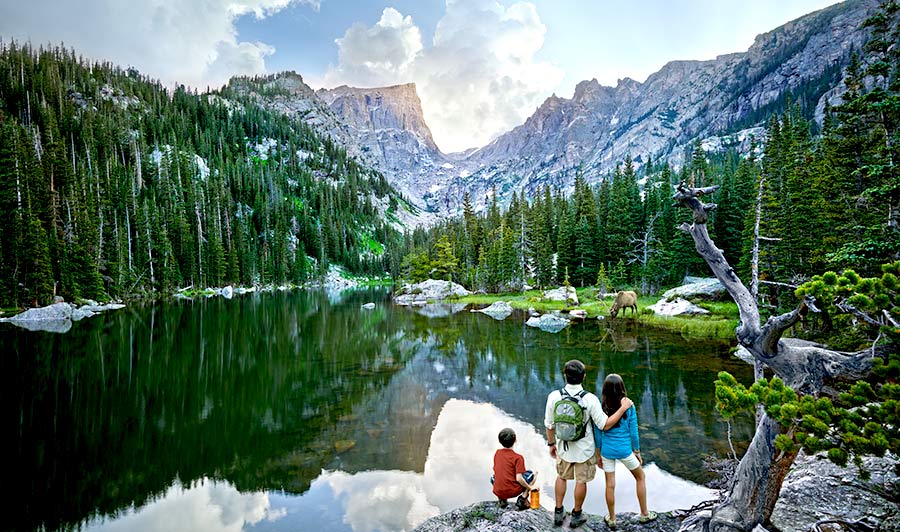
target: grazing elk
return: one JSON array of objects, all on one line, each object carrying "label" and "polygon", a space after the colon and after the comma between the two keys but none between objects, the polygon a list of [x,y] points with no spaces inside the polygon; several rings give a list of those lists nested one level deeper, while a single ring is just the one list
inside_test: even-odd
[{"label": "grazing elk", "polygon": [[629,306],[632,310],[632,316],[634,316],[637,310],[637,294],[633,291],[619,291],[616,295],[614,303],[610,311],[610,316],[613,318],[617,317],[617,313],[622,308],[624,318],[626,310]]}]

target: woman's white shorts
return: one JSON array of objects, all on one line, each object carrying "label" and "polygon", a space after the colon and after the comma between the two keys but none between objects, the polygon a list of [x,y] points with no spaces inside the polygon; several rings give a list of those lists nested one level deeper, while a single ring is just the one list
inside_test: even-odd
[{"label": "woman's white shorts", "polygon": [[602,468],[605,473],[615,473],[615,465],[617,460],[621,462],[626,466],[628,470],[634,470],[642,465],[633,452],[626,457],[621,459],[610,459],[601,455],[602,463]]}]

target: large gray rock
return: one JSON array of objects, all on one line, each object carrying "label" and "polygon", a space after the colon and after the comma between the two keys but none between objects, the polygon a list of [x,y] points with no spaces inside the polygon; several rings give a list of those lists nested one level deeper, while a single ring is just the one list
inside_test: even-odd
[{"label": "large gray rock", "polygon": [[684,299],[677,298],[673,301],[669,301],[664,298],[656,303],[647,307],[657,315],[662,316],[668,316],[708,314],[709,311],[695,305]]},{"label": "large gray rock", "polygon": [[401,305],[409,305],[422,304],[432,301],[439,301],[455,297],[460,297],[472,294],[459,284],[450,281],[429,279],[416,284],[406,285],[402,288],[401,294],[394,297],[394,303]]},{"label": "large gray rock", "polygon": [[863,519],[874,525],[883,525],[877,530],[885,530],[884,523],[892,519],[896,528],[900,512],[895,499],[900,491],[900,481],[897,474],[897,457],[867,457],[863,459],[864,466],[871,474],[871,479],[864,481],[860,479],[855,465],[843,469],[820,456],[808,456],[801,454],[783,483],[782,489],[771,518],[773,526],[784,532],[811,530],[813,525],[820,520],[836,518],[845,521],[855,521]]},{"label": "large gray rock", "polygon": [[481,309],[476,309],[472,312],[480,312],[488,315],[496,320],[505,320],[513,311],[513,309],[508,302],[498,301],[492,304],[488,307]]},{"label": "large gray rock", "polygon": [[14,322],[35,321],[58,320],[65,320],[71,318],[74,307],[68,303],[62,302],[38,308],[32,308],[25,311],[10,318],[8,321]]},{"label": "large gray rock", "polygon": [[557,314],[544,314],[544,315],[531,317],[526,321],[526,325],[538,328],[543,331],[553,333],[557,333],[570,324],[569,320]]},{"label": "large gray rock", "polygon": [[548,290],[543,293],[542,299],[546,301],[555,301],[564,302],[571,304],[578,305],[579,303],[578,297],[575,288],[571,286],[567,287],[560,287],[556,289]]},{"label": "large gray rock", "polygon": [[723,285],[715,278],[708,278],[686,277],[683,285],[670,289],[663,294],[664,299],[684,298],[687,299],[697,298],[711,300],[727,298],[727,291]]},{"label": "large gray rock", "polygon": [[[508,508],[500,509],[496,501],[475,503],[429,519],[416,528],[413,532],[543,532],[557,530],[571,530],[568,517],[561,528],[553,525],[553,513],[543,508],[534,510],[515,510],[511,500]],[[635,514],[621,513],[618,517],[618,530],[648,532],[673,532],[677,530],[681,521],[666,514],[660,514],[657,520],[646,524],[639,524]],[[574,530],[604,532],[609,530],[601,516],[586,514],[588,522]]]},{"label": "large gray rock", "polygon": [[102,305],[92,300],[86,300],[87,304],[77,307],[69,303],[59,302],[43,307],[29,309],[10,318],[0,319],[31,331],[39,331],[59,333],[68,332],[72,326],[72,321],[78,321],[105,311],[122,308],[126,305],[115,303],[110,303]]}]

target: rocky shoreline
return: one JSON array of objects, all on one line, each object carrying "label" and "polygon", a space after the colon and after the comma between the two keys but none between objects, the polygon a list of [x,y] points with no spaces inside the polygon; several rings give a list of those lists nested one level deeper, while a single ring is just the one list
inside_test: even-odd
[{"label": "rocky shoreline", "polygon": [[[877,532],[900,532],[900,481],[897,456],[863,458],[863,466],[872,474],[868,480],[861,480],[855,466],[839,467],[820,455],[806,456],[801,453],[785,480],[768,528],[758,525],[753,532],[812,531],[818,525],[831,532],[866,530]],[[517,511],[512,504],[507,509],[501,509],[496,501],[482,501],[433,517],[415,528],[413,532],[527,532],[572,530],[566,521],[562,527],[554,527],[552,512],[545,509]],[[711,504],[702,504],[690,510],[661,513],[655,522],[640,524],[635,513],[617,514],[618,531],[670,532],[700,531],[696,519],[709,515]],[[586,514],[589,521],[574,530],[601,532],[610,530],[601,515]]]},{"label": "rocky shoreline", "polygon": [[[30,308],[10,317],[0,317],[0,323],[4,322],[12,324],[30,331],[65,333],[70,330],[74,322],[111,310],[123,309],[126,305],[121,299],[102,304],[92,300],[80,300],[79,304],[65,302],[58,296],[53,304],[42,307]],[[183,288],[170,295],[173,299],[192,300],[198,298],[223,297],[229,300],[236,295],[302,289],[323,289],[329,291],[340,291],[367,286],[370,280],[345,277],[337,268],[332,268],[323,279],[301,284],[267,285],[244,287],[237,286],[211,287],[196,289],[192,287]]]}]

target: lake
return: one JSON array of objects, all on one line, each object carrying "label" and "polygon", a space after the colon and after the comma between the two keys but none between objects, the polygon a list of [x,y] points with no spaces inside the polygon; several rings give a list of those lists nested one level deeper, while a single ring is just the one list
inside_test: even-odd
[{"label": "lake", "polygon": [[[428,517],[492,496],[489,478],[499,430],[509,425],[519,435],[515,448],[538,474],[544,507],[551,508],[554,466],[547,453],[542,420],[547,393],[563,385],[561,367],[575,357],[587,363],[586,389],[596,391],[607,373],[621,373],[638,412],[651,510],[683,509],[712,496],[702,459],[729,454],[726,424],[716,412],[713,382],[718,371],[728,370],[746,384],[752,380],[752,368],[730,355],[727,341],[687,340],[676,334],[643,328],[631,320],[586,320],[553,335],[525,326],[522,312],[501,321],[448,304],[409,309],[391,305],[388,291],[375,289],[344,292],[282,292],[132,306],[75,323],[67,334],[30,332],[0,323],[0,392],[3,433],[12,438],[13,456],[0,475],[8,492],[6,525],[18,530],[296,530],[378,532],[411,529]],[[617,511],[637,510],[631,476],[623,469],[617,472]],[[589,486],[586,511],[605,515],[602,474]],[[739,453],[753,434],[750,417],[734,422],[731,432]],[[360,307],[369,301],[377,305],[372,311]]]}]

